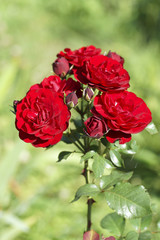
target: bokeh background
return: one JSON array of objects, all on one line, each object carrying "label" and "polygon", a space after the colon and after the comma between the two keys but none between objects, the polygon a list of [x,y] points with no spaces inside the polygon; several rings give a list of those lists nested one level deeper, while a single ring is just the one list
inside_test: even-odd
[{"label": "bokeh background", "polygon": [[[145,100],[153,114],[153,120],[160,131],[160,4],[159,0],[120,0],[83,0],[79,1],[73,0],[6,0],[0,2],[0,153],[0,240],[81,240],[86,224],[86,206],[83,199],[73,204],[69,204],[74,196],[75,190],[83,183],[83,179],[80,175],[83,166],[79,164],[79,159],[72,158],[57,164],[57,154],[63,149],[68,148],[63,143],[59,143],[50,150],[36,149],[30,145],[22,142],[18,137],[18,133],[14,126],[15,116],[9,111],[14,99],[19,100],[24,97],[29,88],[32,84],[40,82],[43,78],[52,74],[51,64],[55,59],[57,53],[67,47],[73,50],[91,44],[101,48],[105,52],[110,50],[115,51],[125,58],[125,67],[131,75],[131,88],[137,95]],[[160,135],[158,134],[152,136],[145,131],[134,136],[140,148],[132,161],[137,162],[134,166],[135,173],[132,181],[136,184],[143,184],[148,190],[151,196],[154,215],[152,220],[151,229],[156,232],[160,226]],[[107,234],[106,230],[101,230],[99,222],[108,210],[104,199],[100,199],[94,206],[93,215],[93,228],[101,233]]]}]

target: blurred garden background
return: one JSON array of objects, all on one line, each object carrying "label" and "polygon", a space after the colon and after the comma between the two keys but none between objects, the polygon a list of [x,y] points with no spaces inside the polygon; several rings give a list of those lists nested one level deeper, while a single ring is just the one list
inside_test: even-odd
[{"label": "blurred garden background", "polygon": [[[131,74],[131,88],[138,96],[144,99],[151,110],[153,115],[153,121],[160,131],[160,0],[84,0],[79,1],[73,0],[0,0],[0,154],[0,240],[81,240],[86,226],[86,207],[83,199],[71,204],[76,189],[84,182],[80,174],[83,167],[73,155],[69,160],[56,163],[59,151],[69,148],[65,144],[59,143],[49,150],[37,149],[21,141],[18,137],[18,133],[14,126],[15,116],[10,111],[13,100],[19,100],[23,98],[31,85],[38,83],[45,77],[53,74],[51,65],[59,51],[67,47],[73,50],[83,46],[94,45],[101,48],[103,52],[112,50],[124,57],[126,70]],[[132,160],[128,160],[134,162],[133,167],[135,172],[131,182],[137,184],[143,184],[148,190],[151,196],[153,213],[154,213],[150,229],[154,231],[160,230],[160,134],[150,135],[145,131],[133,137],[139,146],[139,150]],[[106,230],[100,228],[99,222],[107,211],[107,205],[103,199],[99,199],[98,203],[94,205],[93,214],[93,229],[102,233],[106,234]],[[160,240],[160,235],[154,238]]]}]

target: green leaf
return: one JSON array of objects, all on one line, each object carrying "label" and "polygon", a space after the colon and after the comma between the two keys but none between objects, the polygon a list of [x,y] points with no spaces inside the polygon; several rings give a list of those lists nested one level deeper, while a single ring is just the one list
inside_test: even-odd
[{"label": "green leaf", "polygon": [[139,233],[132,231],[128,233],[126,237],[126,240],[151,240],[152,237],[150,232],[148,231],[141,233]]},{"label": "green leaf", "polygon": [[109,169],[114,168],[115,168],[110,160],[109,160],[102,156],[97,153],[93,156],[94,160],[102,160],[100,161],[104,162],[104,167]]},{"label": "green leaf", "polygon": [[119,144],[119,141],[117,141],[113,144],[119,149],[127,149],[127,144],[126,143],[124,144]]},{"label": "green leaf", "polygon": [[123,144],[119,144],[119,141],[116,141],[114,145],[118,148],[118,151],[124,153],[124,154],[128,154],[132,155],[136,153],[136,149],[133,149],[131,146],[131,145],[134,140],[128,143]]},{"label": "green leaf", "polygon": [[156,127],[152,121],[149,125],[148,123],[148,125],[145,129],[152,135],[156,134],[157,132],[158,134],[158,131]]},{"label": "green leaf", "polygon": [[160,238],[160,233],[153,233],[152,236],[152,240],[159,240]]},{"label": "green leaf", "polygon": [[137,144],[135,140],[131,140],[131,141],[130,145],[132,150],[135,152],[137,152],[138,148]]},{"label": "green leaf", "polygon": [[152,215],[147,215],[149,216],[146,216],[142,218],[138,218],[130,219],[130,222],[133,227],[134,227],[135,231],[139,231],[137,232],[143,231],[148,229],[146,228],[148,228],[150,224],[152,219]]},{"label": "green leaf", "polygon": [[111,162],[103,157],[96,153],[93,157],[94,159],[92,166],[92,169],[96,178],[98,178],[102,176],[105,168],[114,168],[114,167]]},{"label": "green leaf", "polygon": [[134,172],[131,172],[125,173],[117,171],[113,171],[110,175],[104,176],[101,178],[100,183],[100,187],[103,189],[107,189],[112,186],[116,184],[121,181],[128,180],[132,177],[133,173]]},{"label": "green leaf", "polygon": [[109,143],[106,138],[107,137],[104,137],[100,139],[101,143],[106,147],[110,144]]},{"label": "green leaf", "polygon": [[61,141],[65,142],[67,144],[72,144],[72,142],[69,138],[68,136],[67,138],[67,134],[63,134],[62,139],[61,137]]},{"label": "green leaf", "polygon": [[101,158],[99,159],[94,158],[94,161],[92,165],[92,169],[96,178],[98,178],[102,176],[104,171],[105,165],[105,161],[102,159]]},{"label": "green leaf", "polygon": [[83,163],[82,162],[89,159],[93,157],[96,153],[96,152],[92,150],[88,152],[81,157],[81,161],[79,162]]},{"label": "green leaf", "polygon": [[67,151],[63,151],[59,153],[61,154],[58,155],[58,162],[63,161],[61,160],[65,160],[74,152]]},{"label": "green leaf", "polygon": [[126,150],[121,150],[122,153],[132,155],[136,154],[136,152],[130,149]]},{"label": "green leaf", "polygon": [[139,234],[136,232],[132,231],[128,233],[125,240],[138,240],[139,238]]},{"label": "green leaf", "polygon": [[112,213],[107,215],[101,220],[101,227],[108,230],[111,234],[118,236],[121,236],[123,232],[125,223],[124,218],[120,216],[116,213]]},{"label": "green leaf", "polygon": [[149,231],[145,231],[147,232],[140,233],[138,240],[151,240],[152,238],[152,236],[150,232]]},{"label": "green leaf", "polygon": [[126,218],[138,217],[142,217],[150,214],[151,213],[150,206],[150,199],[143,186],[134,186],[129,183],[119,183],[114,189],[108,190],[105,193],[106,199],[109,206],[110,207],[115,210],[118,214],[123,216]]},{"label": "green leaf", "polygon": [[122,166],[123,161],[119,152],[115,150],[110,150],[109,152],[111,160],[114,164],[115,166],[120,167]]},{"label": "green leaf", "polygon": [[77,191],[75,195],[75,197],[73,201],[72,202],[76,201],[82,196],[90,196],[88,197],[93,196],[101,191],[100,190],[95,184],[86,184],[82,186],[77,190]]}]

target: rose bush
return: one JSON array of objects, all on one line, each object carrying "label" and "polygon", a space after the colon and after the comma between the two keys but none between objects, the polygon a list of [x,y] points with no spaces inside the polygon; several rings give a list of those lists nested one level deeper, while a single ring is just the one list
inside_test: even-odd
[{"label": "rose bush", "polygon": [[[125,218],[136,217],[142,220],[142,217],[151,215],[150,202],[148,194],[143,186],[133,186],[131,182],[127,182],[132,176],[133,172],[127,172],[126,164],[121,153],[135,154],[136,143],[126,144],[122,146],[107,143],[106,138],[110,143],[114,143],[117,139],[121,145],[131,140],[131,134],[136,134],[143,130],[152,120],[151,112],[143,100],[131,92],[126,91],[129,86],[129,82],[130,78],[128,73],[123,67],[124,59],[116,53],[109,51],[107,55],[100,55],[101,49],[91,46],[87,46],[74,51],[67,49],[57,55],[58,59],[53,64],[53,70],[56,75],[53,75],[43,79],[41,83],[33,85],[22,100],[13,102],[13,108],[12,112],[16,114],[16,128],[18,129],[20,138],[36,147],[48,147],[57,143],[61,140],[67,144],[75,144],[74,151],[70,147],[65,151],[61,151],[58,156],[58,161],[67,160],[72,153],[76,154],[81,157],[81,161],[84,165],[81,174],[85,179],[85,183],[77,189],[73,202],[82,197],[87,197],[87,226],[83,236],[83,240],[93,239],[96,240],[114,240],[122,237],[126,239],[131,236],[130,233],[124,236],[124,229],[126,225]],[[92,206],[95,201],[95,195],[104,195],[108,205],[115,212],[107,214],[101,221],[101,227],[114,235],[106,238],[91,230],[92,223],[91,214]],[[148,127],[153,134],[156,130],[153,123]],[[72,111],[73,117],[70,122],[70,128],[64,133],[68,126]],[[115,225],[118,221],[121,226],[116,232]],[[73,80],[73,74],[77,80]],[[70,112],[68,109],[75,108]],[[137,233],[139,236],[140,228]]]},{"label": "rose bush", "polygon": [[124,91],[125,92],[111,94],[107,93],[104,93],[101,95],[96,96],[94,100],[94,113],[102,116],[106,121],[107,125],[110,129],[110,130],[107,134],[107,140],[110,142],[115,142],[115,140],[120,140],[120,143],[124,143],[130,141],[131,139],[131,134],[139,133],[140,132],[150,123],[152,119],[150,110],[142,99],[138,97],[133,93],[132,92]]},{"label": "rose bush", "polygon": [[50,89],[40,88],[36,88],[38,89],[33,89],[29,90],[25,97],[17,103],[16,110],[16,127],[19,132],[19,136],[23,141],[31,143],[34,147],[47,147],[55,144],[61,140],[64,131],[67,129],[70,116],[70,113],[67,107],[64,103],[63,94],[54,92]]},{"label": "rose bush", "polygon": [[73,64],[74,65],[78,67],[84,64],[83,63],[83,62],[93,56],[98,55],[100,54],[101,50],[100,48],[97,48],[91,45],[92,46],[83,47],[77,50],[72,51],[70,48],[65,48],[63,53],[63,51],[62,51],[58,54],[57,55],[58,58],[62,57],[66,58],[71,65]]},{"label": "rose bush", "polygon": [[84,84],[88,84],[90,87],[97,88],[101,91],[108,92],[118,92],[126,90],[129,86],[129,83],[130,77],[128,73],[123,67],[121,63],[109,57],[103,55],[99,55],[97,56],[91,57],[86,61],[84,62],[82,67],[78,67],[73,69],[74,75],[77,80]]}]

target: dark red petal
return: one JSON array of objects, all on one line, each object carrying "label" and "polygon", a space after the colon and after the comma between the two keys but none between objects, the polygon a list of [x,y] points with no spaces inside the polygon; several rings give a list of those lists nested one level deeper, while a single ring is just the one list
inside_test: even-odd
[{"label": "dark red petal", "polygon": [[57,143],[61,140],[63,133],[63,132],[59,134],[52,137],[54,138],[51,138],[53,139],[43,140],[39,138],[37,138],[37,140],[31,144],[35,147],[48,147]]},{"label": "dark red petal", "polygon": [[122,144],[123,144],[130,141],[131,139],[131,134],[127,134],[120,131],[115,131],[111,130],[107,133],[106,138],[110,143],[113,143],[117,140],[119,140],[119,143]]},{"label": "dark red petal", "polygon": [[34,135],[30,134],[27,133],[21,130],[19,130],[19,134],[20,140],[21,138],[24,142],[28,143],[32,143],[36,141],[36,137]]}]

